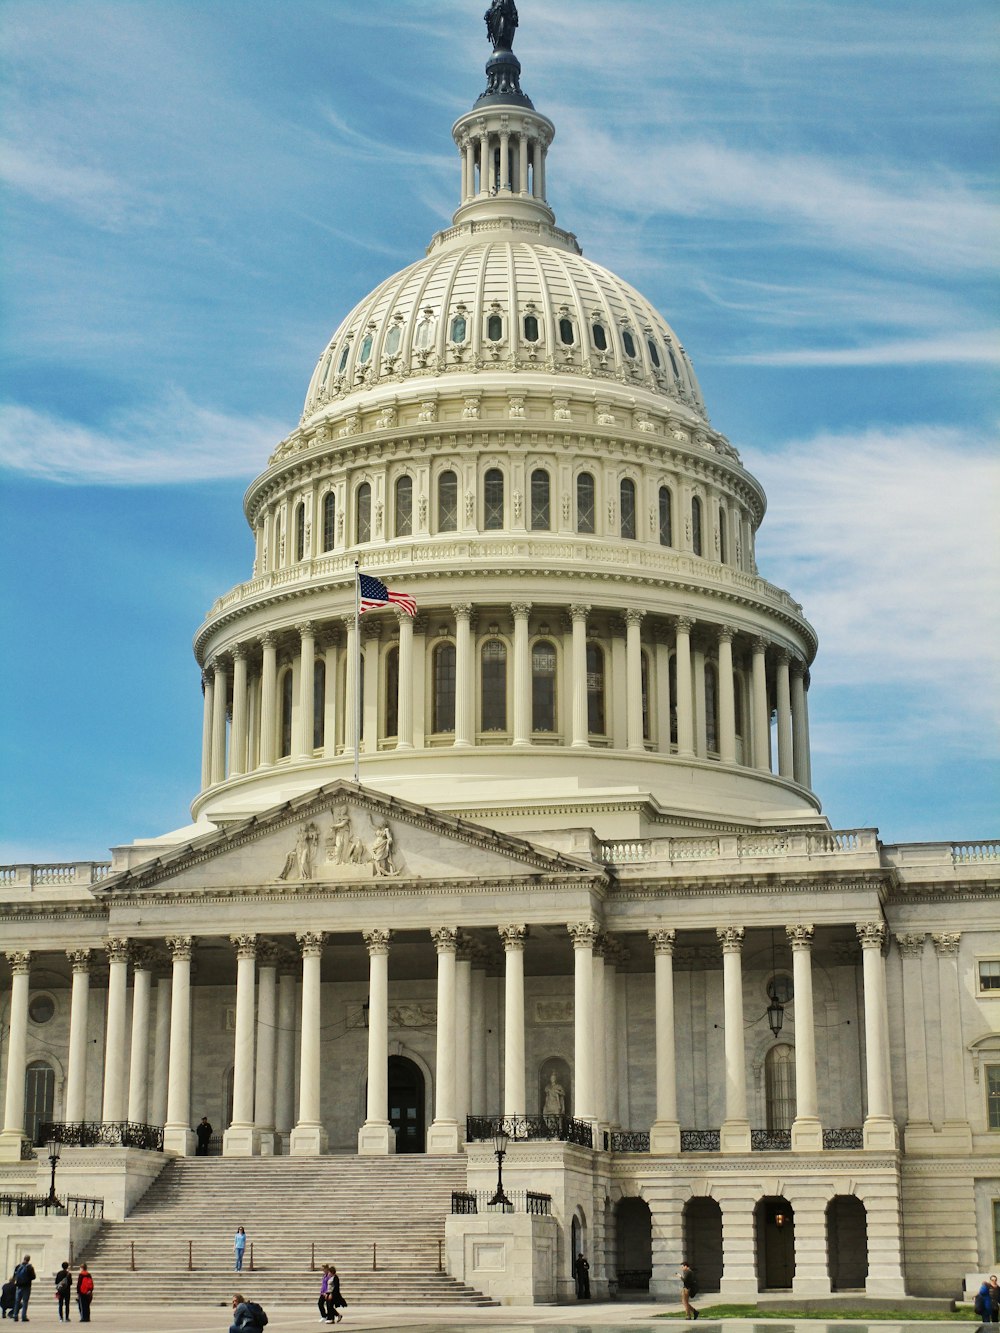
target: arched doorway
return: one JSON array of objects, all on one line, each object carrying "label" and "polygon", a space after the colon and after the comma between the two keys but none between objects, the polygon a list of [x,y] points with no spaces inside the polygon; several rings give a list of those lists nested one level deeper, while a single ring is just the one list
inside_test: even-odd
[{"label": "arched doorway", "polygon": [[690,1198],[685,1205],[683,1216],[684,1242],[684,1256],[696,1274],[699,1292],[715,1292],[720,1290],[723,1267],[722,1216],[720,1205],[714,1198]]},{"label": "arched doorway", "polygon": [[755,1226],[758,1284],[759,1290],[776,1290],[791,1289],[794,1275],[794,1212],[786,1199],[779,1196],[768,1196],[758,1201],[755,1210]]},{"label": "arched doorway", "polygon": [[55,1085],[55,1072],[45,1061],[37,1060],[27,1064],[25,1075],[25,1135],[33,1144],[37,1141],[40,1124],[52,1122],[53,1116]]},{"label": "arched doorway", "polygon": [[616,1258],[619,1291],[648,1291],[652,1272],[651,1217],[648,1204],[640,1198],[629,1197],[620,1199],[616,1208],[617,1251]]},{"label": "arched doorway", "polygon": [[832,1291],[864,1290],[868,1272],[867,1218],[865,1205],[856,1196],[838,1196],[831,1200],[826,1209],[829,1270]]},{"label": "arched doorway", "polygon": [[388,1118],[396,1134],[396,1153],[421,1153],[425,1151],[425,1087],[423,1074],[416,1063],[404,1056],[393,1055],[388,1058]]}]

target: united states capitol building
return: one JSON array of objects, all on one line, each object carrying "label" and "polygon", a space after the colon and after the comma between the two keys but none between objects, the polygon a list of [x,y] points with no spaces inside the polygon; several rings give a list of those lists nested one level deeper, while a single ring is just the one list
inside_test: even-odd
[{"label": "united states capitol building", "polygon": [[[585,256],[546,201],[554,127],[522,90],[509,3],[492,5],[486,92],[453,126],[457,212],[419,260],[384,281],[341,320],[311,374],[301,416],[245,494],[253,567],[210,608],[194,639],[204,701],[201,778],[188,828],[113,849],[110,863],[1,868],[0,1194],[46,1192],[50,1133],[60,1142],[59,1189],[105,1199],[105,1218],[123,1220],[159,1173],[195,1151],[194,1127],[207,1115],[222,1158],[393,1158],[458,1161],[468,1208],[440,1221],[449,1274],[499,1300],[547,1300],[570,1295],[574,1253],[588,1255],[595,1295],[631,1288],[674,1297],[680,1259],[690,1257],[704,1291],[957,1295],[966,1274],[997,1267],[1000,1240],[1000,842],[883,845],[877,830],[832,828],[811,785],[809,703],[818,638],[793,594],[768,582],[754,555],[766,498],[733,444],[713,427],[682,339],[635,288]],[[501,1117],[510,1136],[502,1177],[511,1197],[548,1200],[534,1212],[485,1206],[498,1176],[492,1133]],[[356,564],[418,604],[356,612]],[[0,1217],[0,1251],[50,1244],[43,1219]]]}]

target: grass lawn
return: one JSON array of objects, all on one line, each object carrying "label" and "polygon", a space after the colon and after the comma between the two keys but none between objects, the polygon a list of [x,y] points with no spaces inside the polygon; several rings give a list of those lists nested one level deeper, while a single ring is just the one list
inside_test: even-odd
[{"label": "grass lawn", "polygon": [[[699,1308],[700,1318],[711,1320],[731,1319],[776,1320],[786,1321],[804,1319],[820,1320],[828,1323],[849,1320],[867,1322],[885,1321],[898,1322],[958,1322],[980,1324],[980,1319],[971,1311],[930,1313],[921,1311],[882,1309],[836,1310],[815,1310],[775,1309],[768,1306],[760,1307],[753,1305],[720,1304]],[[675,1312],[654,1316],[663,1319],[684,1319],[683,1309]]]}]

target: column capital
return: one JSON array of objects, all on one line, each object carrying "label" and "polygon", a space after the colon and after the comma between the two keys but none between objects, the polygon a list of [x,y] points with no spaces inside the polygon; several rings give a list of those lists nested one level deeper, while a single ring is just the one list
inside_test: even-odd
[{"label": "column capital", "polygon": [[457,960],[471,963],[475,952],[475,942],[467,935],[460,931],[457,946]]},{"label": "column capital", "polygon": [[527,925],[515,924],[507,924],[498,927],[498,933],[502,941],[505,951],[520,951],[524,949],[528,930]]},{"label": "column capital", "polygon": [[574,948],[586,948],[592,950],[601,933],[599,924],[592,920],[567,924],[567,930],[572,939]]},{"label": "column capital", "polygon": [[648,937],[653,943],[655,955],[673,955],[676,938],[676,929],[657,929],[648,931]]},{"label": "column capital", "polygon": [[719,642],[732,642],[736,634],[736,630],[734,626],[728,624],[724,624],[718,627],[717,636]]},{"label": "column capital", "polygon": [[304,621],[296,624],[295,628],[301,637],[315,637],[316,633],[316,624],[312,621]]},{"label": "column capital", "polygon": [[640,626],[646,614],[644,611],[637,608],[627,608],[624,613],[624,618],[626,626]]},{"label": "column capital", "polygon": [[89,974],[91,968],[92,958],[92,953],[90,949],[81,949],[79,950],[66,950],[66,956],[72,966],[73,974],[78,973]]},{"label": "column capital", "polygon": [[29,972],[32,956],[31,951],[12,951],[5,952],[5,956],[11,968],[12,973],[17,974],[25,974]]},{"label": "column capital", "polygon": [[724,928],[717,928],[716,933],[722,947],[722,953],[738,954],[742,952],[745,934],[745,927],[726,927]]},{"label": "column capital", "polygon": [[430,929],[430,933],[434,942],[436,950],[439,955],[447,953],[457,953],[459,938],[459,931],[457,927],[439,927]]},{"label": "column capital", "polygon": [[388,955],[390,947],[391,930],[382,928],[372,928],[361,931],[370,957]]},{"label": "column capital", "polygon": [[961,932],[947,932],[943,933],[935,933],[931,936],[936,954],[940,957],[957,955],[960,946]]},{"label": "column capital", "polygon": [[519,602],[511,604],[511,611],[515,620],[527,620],[532,608],[532,602]]},{"label": "column capital", "polygon": [[856,933],[862,948],[876,948],[881,950],[886,940],[886,929],[884,923],[880,921],[856,922]]},{"label": "column capital", "polygon": [[128,963],[131,952],[131,943],[128,939],[117,937],[111,937],[104,942],[104,947],[108,957],[109,963],[121,962]]},{"label": "column capital", "polygon": [[256,934],[230,935],[230,941],[236,950],[238,960],[250,959],[256,960],[257,954],[258,938]]},{"label": "column capital", "polygon": [[591,608],[589,604],[572,604],[570,607],[570,614],[573,622],[586,621]]},{"label": "column capital", "polygon": [[356,628],[357,620],[357,616],[354,612],[343,615],[342,622],[345,628],[349,632]]},{"label": "column capital", "polygon": [[790,669],[792,674],[796,676],[801,676],[804,680],[807,673],[806,665],[803,659],[793,654],[790,661]]},{"label": "column capital", "polygon": [[166,938],[165,942],[174,962],[191,960],[193,949],[193,936],[175,936]]},{"label": "column capital", "polygon": [[754,653],[762,654],[766,654],[769,644],[765,638],[759,636],[752,639],[752,645]]},{"label": "column capital", "polygon": [[276,647],[278,642],[278,637],[276,633],[271,631],[265,631],[258,636],[258,642],[263,649]]},{"label": "column capital", "polygon": [[233,663],[246,660],[248,654],[246,645],[239,643],[230,648],[230,653]]},{"label": "column capital", "polygon": [[451,605],[451,609],[457,621],[469,621],[472,614],[472,603],[455,603]]},{"label": "column capital", "polygon": [[681,633],[690,634],[694,626],[695,622],[693,618],[684,616],[680,616],[675,619],[675,631]]},{"label": "column capital", "polygon": [[156,965],[157,959],[156,951],[148,945],[132,943],[131,958],[134,971],[152,971]]},{"label": "column capital", "polygon": [[258,939],[257,950],[257,959],[260,967],[276,967],[283,962],[284,950],[272,940],[266,939]]},{"label": "column capital", "polygon": [[786,925],[786,935],[791,944],[793,950],[810,950],[813,940],[815,926],[811,924]]},{"label": "column capital", "polygon": [[925,943],[925,935],[921,933],[905,933],[894,936],[902,958],[919,958],[923,955]]},{"label": "column capital", "polygon": [[605,961],[609,966],[618,967],[628,962],[631,956],[630,951],[617,939],[610,936],[605,937],[604,953]]},{"label": "column capital", "polygon": [[321,956],[322,951],[326,936],[324,931],[308,931],[295,934],[303,959],[307,957],[317,957]]},{"label": "column capital", "polygon": [[374,617],[370,617],[363,621],[363,637],[369,640],[381,639],[383,624],[380,619]]},{"label": "column capital", "polygon": [[226,676],[228,672],[228,663],[222,654],[217,654],[211,661],[210,666],[217,681],[221,677]]},{"label": "column capital", "polygon": [[777,661],[779,665],[787,667],[791,664],[793,657],[792,653],[786,648],[782,647],[777,650]]}]

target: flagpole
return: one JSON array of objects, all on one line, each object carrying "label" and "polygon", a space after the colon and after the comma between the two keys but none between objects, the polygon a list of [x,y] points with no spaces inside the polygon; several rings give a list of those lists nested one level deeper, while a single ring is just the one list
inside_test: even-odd
[{"label": "flagpole", "polygon": [[360,785],[359,768],[359,760],[361,729],[361,637],[360,625],[361,605],[360,593],[359,560],[354,561],[355,571],[355,651],[354,672],[355,676],[354,687],[354,783]]}]

